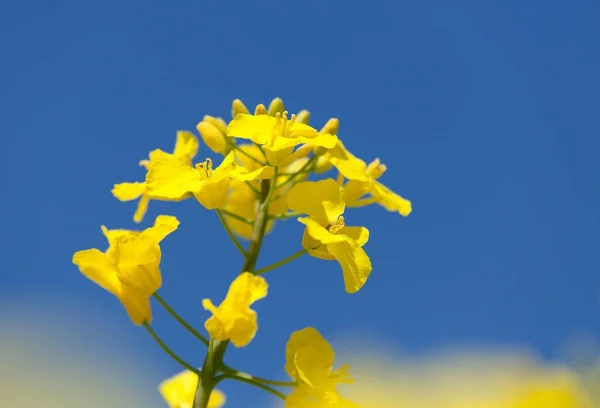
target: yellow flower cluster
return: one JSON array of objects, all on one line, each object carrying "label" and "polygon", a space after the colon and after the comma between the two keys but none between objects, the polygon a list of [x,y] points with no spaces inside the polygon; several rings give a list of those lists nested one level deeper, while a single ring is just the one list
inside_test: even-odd
[{"label": "yellow flower cluster", "polygon": [[[286,349],[286,370],[293,381],[289,383],[266,380],[229,368],[223,359],[228,344],[238,347],[248,346],[258,331],[258,317],[250,305],[267,296],[268,286],[262,274],[281,266],[306,253],[318,259],[337,261],[341,267],[346,293],[355,293],[365,284],[372,271],[371,260],[363,248],[370,236],[366,227],[347,226],[343,215],[347,207],[360,207],[374,203],[405,216],[411,212],[411,203],[378,181],[387,168],[377,159],[368,164],[350,153],[338,137],[339,120],[332,118],[319,130],[309,125],[308,110],[289,116],[281,99],[275,98],[267,108],[260,103],[252,114],[239,99],[232,103],[232,120],[228,123],[219,117],[205,116],[196,128],[203,141],[221,160],[206,159],[197,163],[192,162],[199,150],[199,139],[191,132],[179,131],[172,154],[159,149],[150,152],[148,159],[139,162],[146,172],[144,182],[126,182],[115,185],[111,192],[120,201],[139,200],[133,219],[137,223],[142,222],[151,200],[178,201],[194,197],[207,210],[215,210],[228,234],[244,259],[240,274],[232,282],[224,300],[216,307],[208,298],[202,301],[203,307],[212,314],[205,323],[208,339],[194,329],[165,302],[157,292],[161,285],[161,240],[177,228],[179,221],[173,216],[159,215],[153,226],[141,231],[102,229],[108,241],[108,250],[90,249],[74,253],[73,260],[84,275],[118,298],[135,324],[144,326],[164,350],[186,368],[184,372],[164,382],[159,388],[169,406],[197,408],[216,407],[224,404],[224,396],[213,388],[223,379],[229,378],[246,382],[267,390],[285,400],[287,408],[316,407],[355,407],[337,393],[336,384],[350,382],[347,366],[332,372],[334,353],[329,343],[312,327],[292,333]],[[197,369],[171,351],[151,327],[150,297],[154,297],[177,320],[209,348],[201,369]],[[277,220],[295,218],[305,226],[299,252],[269,267],[255,269],[264,237]],[[308,181],[310,175],[323,175],[335,168],[337,177]],[[286,397],[270,385],[294,387]],[[249,240],[246,249],[238,239]]]}]

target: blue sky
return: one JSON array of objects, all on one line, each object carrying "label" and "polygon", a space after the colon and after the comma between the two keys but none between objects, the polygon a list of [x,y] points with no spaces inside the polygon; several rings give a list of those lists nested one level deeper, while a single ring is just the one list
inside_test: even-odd
[{"label": "blue sky", "polygon": [[[192,130],[205,113],[229,119],[231,100],[241,98],[250,107],[280,95],[290,111],[311,110],[313,124],[320,127],[330,116],[341,119],[339,135],[353,152],[368,161],[379,156],[389,169],[382,181],[413,202],[414,212],[406,219],[377,207],[348,211],[347,223],[368,226],[372,238],[366,247],[375,268],[367,285],[357,295],[345,295],[338,265],[305,257],[269,276],[270,296],[257,304],[261,328],[251,347],[230,352],[231,364],[266,376],[283,377],[283,345],[292,331],[312,324],[326,336],[352,331],[393,344],[410,354],[470,344],[532,347],[548,359],[557,356],[568,338],[577,332],[600,337],[599,174],[600,51],[598,47],[600,4],[595,1],[444,1],[298,2],[118,1],[88,2],[38,0],[6,3],[0,13],[1,44],[4,63],[0,65],[0,126],[3,146],[2,255],[4,271],[0,278],[0,294],[8,314],[20,304],[44,304],[44,314],[67,310],[82,317],[81,332],[91,333],[109,325],[115,333],[98,351],[108,354],[121,338],[132,344],[137,359],[156,360],[157,370],[137,392],[155,392],[155,383],[178,370],[142,330],[130,324],[119,303],[80,275],[70,259],[75,250],[106,246],[98,226],[133,228],[134,203],[120,203],[109,194],[114,183],[144,178],[136,163],[154,148],[172,149],[176,130]],[[163,243],[163,297],[199,327],[207,316],[200,303],[204,296],[219,302],[242,263],[214,215],[191,200],[178,204],[152,203],[144,228],[160,213],[177,215],[181,228]],[[266,242],[260,266],[299,250],[302,229],[294,220],[279,224]],[[174,348],[199,365],[205,351],[156,307],[155,327]],[[225,389],[236,391],[230,405],[237,406],[249,396],[268,399],[255,390],[226,384]],[[212,155],[203,145],[197,159]]]}]

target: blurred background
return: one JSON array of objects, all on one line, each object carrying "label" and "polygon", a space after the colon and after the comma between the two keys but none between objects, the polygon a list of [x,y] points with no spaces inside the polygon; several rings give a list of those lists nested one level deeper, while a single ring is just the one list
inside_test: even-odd
[{"label": "blurred background", "polygon": [[[399,374],[443,354],[466,350],[468,357],[452,360],[455,368],[472,367],[467,361],[505,360],[496,355],[525,356],[535,367],[561,365],[591,366],[598,355],[594,344],[600,336],[599,141],[600,4],[596,1],[440,1],[303,2],[117,1],[33,1],[5,2],[0,8],[0,126],[4,155],[1,161],[3,225],[0,234],[3,271],[0,275],[0,378],[12,405],[62,406],[163,407],[156,387],[161,380],[180,371],[143,330],[131,324],[121,305],[110,295],[82,277],[70,260],[75,250],[106,247],[99,225],[111,228],[146,228],[159,213],[177,215],[182,226],[163,243],[163,297],[193,324],[201,327],[208,314],[200,307],[203,296],[220,302],[242,263],[215,216],[192,199],[178,204],[153,202],[143,224],[137,227],[132,220],[136,203],[120,203],[109,193],[114,183],[143,180],[144,171],[136,164],[155,148],[171,151],[177,130],[193,130],[205,114],[229,119],[232,99],[241,98],[250,108],[280,96],[290,112],[309,109],[313,126],[321,127],[330,116],[341,119],[339,135],[349,149],[368,162],[378,156],[389,167],[381,181],[413,202],[413,213],[406,219],[375,206],[346,212],[348,224],[368,226],[372,237],[366,247],[375,268],[367,284],[357,295],[345,295],[338,265],[306,257],[268,275],[270,296],[256,304],[261,329],[249,348],[228,351],[229,364],[261,376],[284,379],[284,345],[292,331],[313,325],[340,350],[338,362],[357,360],[356,369],[384,346]],[[170,346],[199,366],[206,350],[155,304],[154,327]],[[266,241],[260,267],[299,250],[302,228],[295,220],[279,223]],[[243,384],[223,383],[230,407],[264,407],[272,397]],[[204,145],[196,158],[215,157]]]}]

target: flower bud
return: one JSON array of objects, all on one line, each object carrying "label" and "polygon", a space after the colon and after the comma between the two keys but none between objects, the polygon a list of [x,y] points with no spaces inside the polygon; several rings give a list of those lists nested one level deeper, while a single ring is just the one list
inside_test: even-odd
[{"label": "flower bud", "polygon": [[276,113],[281,113],[281,115],[284,111],[284,105],[282,99],[278,97],[275,97],[271,102],[269,106],[268,113],[271,117],[276,115]]},{"label": "flower bud", "polygon": [[258,104],[255,109],[254,115],[267,115],[268,113],[266,107],[265,108],[264,104]]},{"label": "flower bud", "polygon": [[296,122],[308,125],[310,120],[310,112],[307,110],[301,110],[296,116]]},{"label": "flower bud", "polygon": [[339,119],[335,118],[330,118],[320,131],[320,133],[325,133],[333,135],[337,135],[339,127]]},{"label": "flower bud", "polygon": [[206,145],[212,150],[217,153],[224,154],[228,153],[229,148],[226,135],[214,124],[206,120],[206,118],[197,125],[197,129],[203,140]]},{"label": "flower bud", "polygon": [[249,114],[249,112],[247,108],[240,99],[235,99],[232,104],[232,118],[234,118],[239,114]]}]

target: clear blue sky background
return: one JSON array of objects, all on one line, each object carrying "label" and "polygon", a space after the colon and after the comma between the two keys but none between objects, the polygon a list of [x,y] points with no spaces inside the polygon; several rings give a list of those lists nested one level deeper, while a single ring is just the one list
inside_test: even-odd
[{"label": "clear blue sky background", "polygon": [[[310,109],[314,125],[320,126],[330,117],[341,118],[340,137],[364,160],[380,157],[389,168],[383,182],[413,201],[414,212],[406,219],[377,207],[348,211],[347,222],[370,227],[372,239],[366,247],[375,268],[367,285],[356,296],[345,295],[338,265],[306,257],[269,276],[270,296],[257,304],[261,328],[250,348],[231,351],[231,363],[270,377],[283,377],[283,347],[291,331],[313,324],[326,336],[352,330],[387,341],[412,354],[464,344],[523,345],[534,348],[548,358],[555,356],[569,336],[579,331],[600,337],[599,175],[600,5],[597,1],[369,1],[236,2],[202,1],[37,1],[9,2],[1,6],[0,123],[2,146],[2,210],[0,298],[28,303],[62,304],[84,317],[81,332],[94,333],[100,319],[117,331],[100,352],[109,353],[122,337],[134,345],[139,359],[157,361],[156,381],[179,370],[141,329],[131,325],[118,302],[81,276],[70,261],[74,250],[106,246],[98,226],[133,228],[134,203],[120,204],[109,192],[115,182],[143,180],[143,173],[136,163],[154,148],[171,149],[177,129],[193,129],[205,113],[229,118],[231,99],[242,98],[249,107],[281,95],[290,111]],[[204,296],[219,302],[242,263],[215,217],[192,200],[180,204],[152,203],[144,228],[161,212],[178,216],[182,227],[163,243],[163,296],[199,327],[207,316],[200,303]],[[294,220],[280,224],[266,242],[261,266],[299,249],[302,229]],[[204,351],[156,306],[155,325],[168,342],[199,365]],[[262,406],[267,397],[251,388],[226,385],[232,391],[231,406]],[[154,382],[139,385],[135,392],[155,392]],[[212,155],[204,145],[197,158]],[[255,405],[243,401],[250,396],[258,398]]]}]

